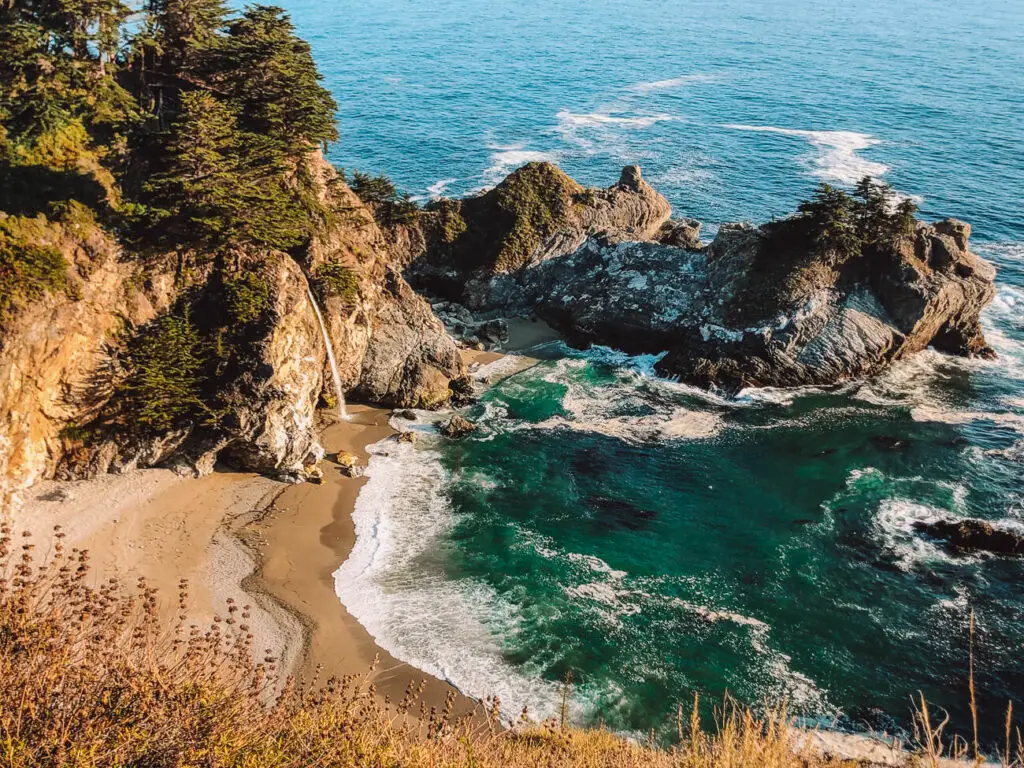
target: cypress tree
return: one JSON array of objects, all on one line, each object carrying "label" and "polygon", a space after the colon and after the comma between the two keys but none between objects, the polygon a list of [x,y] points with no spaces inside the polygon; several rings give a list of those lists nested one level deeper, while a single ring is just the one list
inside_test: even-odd
[{"label": "cypress tree", "polygon": [[150,196],[150,204],[173,236],[185,236],[192,242],[223,242],[232,235],[233,219],[239,211],[237,174],[234,161],[237,137],[236,121],[230,109],[210,94],[203,92],[190,92],[182,95],[179,114],[173,125],[165,148],[166,154],[164,170],[152,178],[146,188]]},{"label": "cypress tree", "polygon": [[810,227],[811,236],[815,246],[822,253],[833,253],[841,259],[847,258],[857,253],[863,244],[858,232],[858,214],[856,202],[849,194],[823,182],[816,190],[811,200],[801,203],[797,210],[804,215]]},{"label": "cypress tree", "polygon": [[336,140],[338,136],[334,119],[336,104],[330,94],[322,85],[308,44],[296,36],[289,18],[281,8],[257,5],[246,10],[242,16],[229,24],[227,34],[211,58],[209,79],[214,86],[227,92],[238,107],[240,124],[245,130],[266,136],[278,144],[282,152],[295,156],[307,147]]}]

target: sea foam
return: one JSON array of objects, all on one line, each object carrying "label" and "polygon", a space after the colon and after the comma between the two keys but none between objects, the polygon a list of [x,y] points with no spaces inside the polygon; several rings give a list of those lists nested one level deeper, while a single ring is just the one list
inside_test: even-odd
[{"label": "sea foam", "polygon": [[811,144],[816,152],[803,160],[814,175],[823,180],[852,185],[865,176],[880,177],[889,171],[889,166],[860,156],[859,152],[880,144],[881,140],[868,134],[851,131],[822,131],[791,129],[778,127],[737,124],[724,124],[723,128],[776,134],[804,139]]}]

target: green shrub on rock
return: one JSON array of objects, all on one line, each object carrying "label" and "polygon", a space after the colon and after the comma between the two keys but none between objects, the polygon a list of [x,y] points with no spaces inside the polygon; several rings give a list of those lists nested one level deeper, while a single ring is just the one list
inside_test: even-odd
[{"label": "green shrub on rock", "polygon": [[120,388],[128,414],[138,426],[158,431],[164,431],[182,423],[214,415],[201,396],[208,353],[200,334],[188,310],[180,314],[169,314],[154,320],[142,328],[129,343],[125,357],[130,374]]},{"label": "green shrub on rock", "polygon": [[266,281],[256,273],[247,272],[239,276],[225,280],[224,285],[225,305],[232,321],[239,324],[246,324],[257,320],[270,304],[270,289]]},{"label": "green shrub on rock", "polygon": [[339,298],[346,302],[353,301],[358,294],[359,282],[357,273],[352,269],[334,261],[323,262],[316,269],[313,276],[314,289],[320,299]]},{"label": "green shrub on rock", "polygon": [[21,225],[24,220],[17,217],[9,217],[0,221],[0,317],[48,293],[66,289],[68,285],[66,260],[56,247],[36,243],[26,239],[23,234]]}]

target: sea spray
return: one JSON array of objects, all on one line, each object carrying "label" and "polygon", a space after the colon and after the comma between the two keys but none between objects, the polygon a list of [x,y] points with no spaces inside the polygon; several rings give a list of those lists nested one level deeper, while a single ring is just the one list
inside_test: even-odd
[{"label": "sea spray", "polygon": [[335,390],[337,398],[337,412],[339,420],[347,420],[348,416],[340,375],[333,348],[324,319],[314,296],[311,290],[307,289],[307,293],[312,307],[320,327],[327,352]]}]

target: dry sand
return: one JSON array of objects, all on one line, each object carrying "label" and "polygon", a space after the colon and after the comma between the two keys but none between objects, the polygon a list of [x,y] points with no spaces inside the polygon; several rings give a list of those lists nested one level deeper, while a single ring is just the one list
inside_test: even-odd
[{"label": "dry sand", "polygon": [[[161,592],[160,607],[167,621],[174,621],[180,579],[189,580],[189,623],[206,626],[225,611],[228,597],[253,606],[250,622],[255,648],[279,659],[279,669],[310,684],[345,675],[369,676],[376,658],[372,678],[380,694],[400,701],[409,682],[425,681],[424,702],[440,708],[452,687],[394,659],[349,615],[334,592],[334,573],[354,546],[353,508],[365,479],[344,477],[335,459],[339,450],[354,453],[365,466],[368,445],[392,435],[387,410],[351,405],[349,421],[328,426],[320,437],[328,453],[322,464],[323,484],[286,485],[257,475],[224,470],[200,479],[182,479],[169,470],[152,469],[76,482],[44,482],[33,487],[13,519],[16,536],[30,529],[38,559],[50,555],[54,525],[63,527],[66,548],[88,549],[91,561],[90,579],[96,584],[114,577],[131,586],[141,575]],[[456,709],[459,714],[475,710],[477,703],[459,694]]]}]

